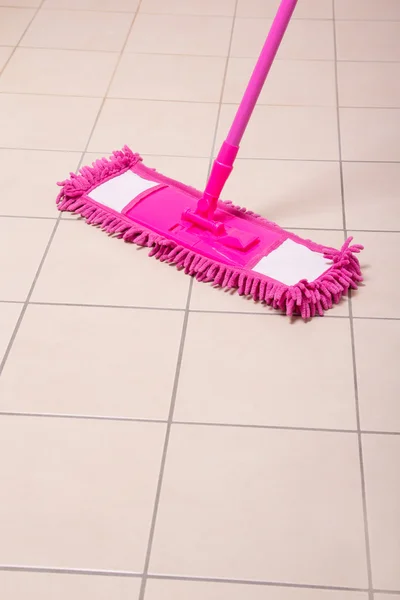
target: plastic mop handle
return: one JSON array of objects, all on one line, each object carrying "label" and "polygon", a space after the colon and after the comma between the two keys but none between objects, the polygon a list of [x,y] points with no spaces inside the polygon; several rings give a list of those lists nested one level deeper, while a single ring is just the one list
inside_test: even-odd
[{"label": "plastic mop handle", "polygon": [[211,219],[223,187],[233,168],[233,164],[239,149],[239,145],[247,126],[272,64],[297,3],[297,0],[282,0],[245,92],[230,129],[226,140],[223,144],[213,165],[209,179],[202,198],[199,202],[197,211]]}]

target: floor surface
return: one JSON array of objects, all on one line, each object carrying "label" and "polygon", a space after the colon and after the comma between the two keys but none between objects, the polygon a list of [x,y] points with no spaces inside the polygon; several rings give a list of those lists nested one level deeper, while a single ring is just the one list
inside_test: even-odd
[{"label": "floor surface", "polygon": [[240,159],[224,195],[307,237],[338,248],[349,234],[366,247],[361,257],[366,285],[327,314],[308,323],[283,317],[259,304],[193,281],[173,268],[148,259],[146,251],[110,238],[73,216],[60,216],[55,208],[56,182],[85,164],[126,144],[144,155],[145,163],[194,186],[203,186],[212,157],[228,127],[273,16],[277,0],[0,0],[0,225],[0,597],[9,600],[400,600],[400,290],[398,267],[400,248],[400,1],[394,0],[301,0],[241,147]]}]

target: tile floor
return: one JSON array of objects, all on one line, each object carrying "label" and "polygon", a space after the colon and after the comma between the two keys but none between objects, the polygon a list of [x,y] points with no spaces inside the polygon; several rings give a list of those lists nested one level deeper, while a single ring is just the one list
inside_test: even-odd
[{"label": "tile floor", "polygon": [[59,217],[55,207],[56,182],[82,165],[127,143],[145,155],[147,163],[196,186],[202,186],[212,157],[227,128],[275,10],[278,0],[0,0],[0,435],[0,597],[4,600],[368,600],[400,599],[400,286],[396,275],[400,250],[400,4],[399,0],[301,0],[248,130],[226,196],[318,241],[338,246],[349,233],[366,246],[362,259],[367,285],[325,317],[307,323],[282,317],[245,299],[199,284],[146,256],[146,252],[108,237],[73,217]]}]

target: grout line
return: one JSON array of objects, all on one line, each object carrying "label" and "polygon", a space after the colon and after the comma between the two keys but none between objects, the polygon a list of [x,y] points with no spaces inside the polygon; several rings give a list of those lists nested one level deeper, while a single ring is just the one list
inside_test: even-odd
[{"label": "grout line", "polygon": [[[364,588],[341,586],[327,586],[321,585],[274,581],[220,578],[163,574],[149,573],[147,578],[152,580],[173,581],[182,581],[204,583],[232,584],[256,586],[317,590],[360,592],[367,592],[368,590]],[[18,565],[0,565],[0,571],[42,573],[66,575],[83,575],[94,576],[117,577],[138,578],[142,576],[140,572],[112,570],[105,570],[70,568],[46,567]],[[387,595],[400,594],[399,590],[376,589],[374,592]]]},{"label": "grout line", "polygon": [[[40,275],[44,263],[46,259],[61,220],[62,214],[61,212],[56,221],[42,257],[33,279],[32,283],[16,324],[0,364],[0,378],[8,358],[28,306],[37,281]],[[102,102],[98,110],[85,147],[81,153],[81,157],[75,172],[77,172],[82,164],[83,158],[88,149],[89,144],[100,117],[104,104],[122,57],[122,53],[125,48],[137,14],[136,12],[133,17],[123,45],[116,63],[107,88]],[[42,0],[40,7],[36,11],[34,17],[38,13],[39,9],[42,5],[44,0]],[[139,0],[139,7],[141,1]]]},{"label": "grout line", "polygon": [[189,316],[189,308],[193,281],[191,280],[188,293],[186,306],[182,329],[179,349],[172,393],[164,443],[163,451],[161,459],[160,468],[152,516],[149,533],[142,579],[139,596],[138,600],[143,600],[145,595],[149,569],[152,548],[153,544],[158,513],[163,482],[170,436],[172,426],[180,374],[184,348],[187,331]]},{"label": "grout line", "polygon": [[[151,97],[151,98],[135,96],[113,96],[107,95],[105,100],[120,101],[170,103],[182,104],[207,105],[220,105],[219,101],[197,100],[184,100],[176,98],[159,98]],[[10,95],[42,97],[61,98],[94,99],[103,98],[103,95],[90,95],[40,92],[7,90],[0,90],[0,95],[10,96]],[[324,104],[286,103],[266,102],[260,101],[257,106],[276,108],[319,108],[332,109],[335,105],[326,103]],[[400,110],[400,103],[399,106],[383,106],[339,105],[339,109],[370,110],[382,110],[395,111]],[[222,106],[239,106],[239,102],[223,101]],[[338,162],[332,160],[328,162]],[[282,160],[280,159],[270,159],[273,160]]]},{"label": "grout line", "polygon": [[164,580],[185,581],[230,584],[249,585],[258,586],[287,588],[319,590],[341,591],[362,592],[368,591],[364,588],[361,588],[341,586],[335,586],[311,584],[305,584],[288,582],[257,580],[238,579],[211,577],[156,574],[149,574],[150,579]]},{"label": "grout line", "polygon": [[[126,310],[141,310],[170,312],[185,312],[185,308],[153,307],[134,305],[122,305],[82,303],[41,301],[29,301],[29,305],[34,306],[58,306],[62,307],[95,308],[123,309]],[[266,306],[258,311],[251,311],[241,310],[243,311],[200,309],[190,308],[188,312],[198,314],[243,315],[254,316],[277,317],[285,317],[285,315],[277,311],[273,311]],[[353,316],[353,320],[366,320],[399,321],[400,317],[368,316]],[[326,319],[350,319],[349,315],[327,314],[322,318]],[[0,304],[24,304],[23,300],[0,299]],[[300,316],[294,318],[300,320]],[[286,317],[288,322],[291,320]],[[314,318],[321,318],[317,316]]]},{"label": "grout line", "polygon": [[29,215],[16,215],[0,214],[0,218],[24,219],[28,219],[51,220],[56,221],[58,217],[57,216],[53,217],[41,216],[37,215],[33,215],[27,216]]},{"label": "grout line", "polygon": [[[320,433],[359,434],[358,429],[349,429],[299,426],[239,423],[206,422],[196,421],[172,420],[171,425],[181,425],[185,426],[235,428],[250,429],[255,429]],[[116,421],[138,423],[151,423],[168,425],[168,419],[124,416],[76,414],[60,413],[22,412],[2,410],[0,413],[0,417],[50,418],[57,419],[74,419],[87,420]],[[400,436],[400,431],[359,430],[362,435],[379,435]]]},{"label": "grout line", "polygon": [[[195,421],[185,421],[180,420],[173,421],[173,425],[178,425],[202,427],[211,427],[257,429],[305,432],[330,433],[351,434],[359,434],[357,429],[346,429],[315,427],[299,426],[272,425],[262,424],[240,423],[207,422]],[[150,418],[116,416],[108,415],[98,415],[58,413],[24,412],[20,412],[1,410],[0,415],[2,417],[48,418],[61,419],[96,420],[105,421],[115,421],[139,423],[145,423],[168,424],[168,420],[164,419]],[[400,436],[400,431],[359,430],[362,435],[379,435]]]},{"label": "grout line", "polygon": [[15,565],[0,565],[0,571],[46,573],[51,574],[74,575],[84,575],[124,577],[133,577],[131,578],[141,577],[141,573],[132,572],[130,571],[108,570],[85,569],[73,568],[29,566]]},{"label": "grout line", "polygon": [[[334,159],[299,158],[293,157],[288,158],[282,157],[278,158],[270,157],[247,157],[241,156],[236,159],[242,161],[253,160],[251,161],[280,162],[323,163],[328,163],[335,164],[340,162]],[[39,148],[23,147],[18,147],[0,146],[0,150],[36,152],[43,152],[77,154],[82,155],[82,149]],[[160,154],[141,153],[141,157],[151,158],[160,156],[170,158],[201,159],[205,159],[209,160],[209,156],[198,155]],[[400,164],[400,160],[342,160],[342,164]],[[89,151],[89,154],[103,155],[112,154],[112,150],[108,149],[103,150]],[[380,231],[384,232],[392,230],[357,230],[360,231]],[[318,229],[329,230],[329,228],[313,228]],[[341,231],[343,229],[332,229]],[[310,229],[308,226],[304,229]]]},{"label": "grout line", "polygon": [[[173,420],[178,387],[189,318],[190,312],[190,305],[193,286],[193,279],[191,279],[187,297],[187,302],[180,345],[177,364],[169,414],[161,465],[152,518],[147,549],[143,575],[138,600],[144,600],[148,577],[151,555],[153,544],[163,482],[170,436]],[[210,173],[213,161],[219,121],[221,110],[225,83],[227,74],[234,30],[236,13],[239,0],[235,0],[234,14],[232,20],[228,50],[223,76],[220,93],[219,105],[215,124],[215,128],[209,160],[208,177]]]},{"label": "grout line", "polygon": [[97,415],[75,414],[61,413],[21,412],[14,411],[0,410],[0,417],[16,417],[39,418],[66,419],[91,420],[108,421],[115,421],[139,423],[146,423],[167,424],[167,419],[157,419],[134,417],[115,416],[107,415],[105,416]]},{"label": "grout line", "polygon": [[[372,572],[371,553],[368,521],[364,462],[361,431],[360,412],[356,358],[354,327],[352,305],[352,296],[350,290],[348,303],[349,309],[349,321],[353,371],[355,411],[356,415],[360,476],[362,503],[362,513],[364,525],[365,553],[368,582],[368,596],[369,600],[374,600]],[[337,42],[336,31],[335,8],[335,0],[332,0],[333,20],[333,32],[335,63],[335,75],[337,122],[338,143],[339,151],[339,162],[343,225],[344,234],[346,238],[348,237],[347,228],[345,198],[344,180],[342,158],[341,131],[340,123],[339,92],[337,60]]]}]

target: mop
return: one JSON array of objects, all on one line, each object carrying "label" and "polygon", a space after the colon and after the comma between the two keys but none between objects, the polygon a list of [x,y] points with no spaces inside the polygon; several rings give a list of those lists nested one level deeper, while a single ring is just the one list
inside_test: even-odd
[{"label": "mop", "polygon": [[127,147],[113,153],[109,159],[101,158],[58,184],[62,188],[57,198],[58,210],[72,212],[85,218],[86,222],[126,241],[150,248],[150,256],[173,265],[202,282],[212,282],[216,286],[237,290],[240,295],[249,296],[289,315],[301,315],[304,319],[323,314],[335,304],[351,289],[356,289],[362,280],[360,268],[356,255],[364,247],[352,244],[351,236],[339,250],[303,239],[260,216],[231,202],[219,200],[222,190],[232,170],[241,140],[298,0],[282,0],[229,132],[213,164],[204,193],[161,174],[143,164],[142,158]]}]

